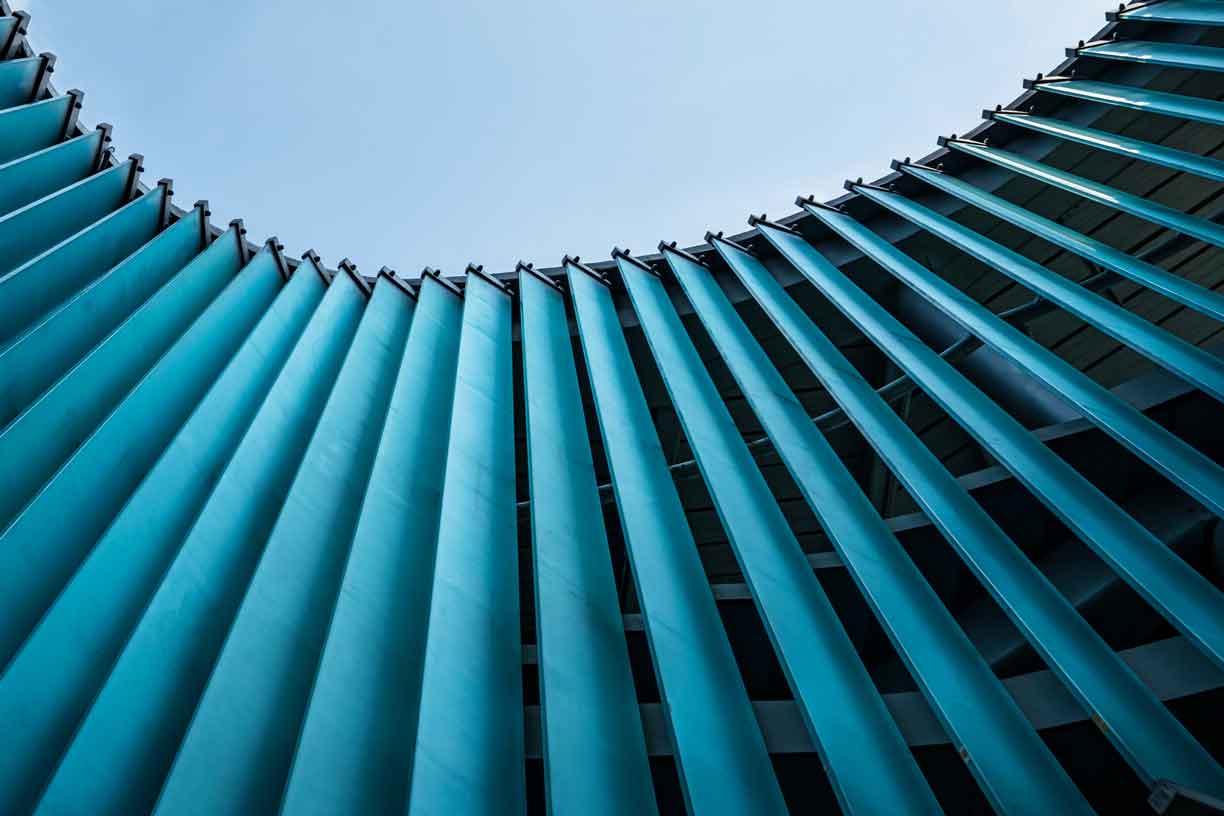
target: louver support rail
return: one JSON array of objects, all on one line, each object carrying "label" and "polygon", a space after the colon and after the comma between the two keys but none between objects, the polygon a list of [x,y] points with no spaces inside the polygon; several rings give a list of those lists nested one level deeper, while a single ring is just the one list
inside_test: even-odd
[{"label": "louver support rail", "polygon": [[403,276],[249,240],[243,221],[214,225],[206,200],[179,207],[170,179],[146,183],[142,156],[117,157],[110,124],[83,125],[84,92],[54,87],[55,57],[30,47],[31,16],[0,6],[0,814],[124,814],[905,814],[1224,813],[1224,241],[1224,3],[1192,0],[1131,2],[984,122],[826,203],[806,196],[786,218],[750,217],[748,231],[640,255],[617,247],[608,257]]}]

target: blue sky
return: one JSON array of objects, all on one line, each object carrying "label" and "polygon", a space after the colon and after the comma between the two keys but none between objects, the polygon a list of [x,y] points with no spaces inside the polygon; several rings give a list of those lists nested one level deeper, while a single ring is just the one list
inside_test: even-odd
[{"label": "blue sky", "polygon": [[33,46],[57,53],[56,87],[85,89],[84,123],[113,122],[116,150],[145,154],[148,181],[171,176],[180,206],[208,197],[217,223],[243,216],[253,240],[276,233],[294,256],[313,246],[333,266],[345,255],[370,274],[385,263],[410,276],[427,264],[457,274],[469,260],[507,272],[519,258],[549,267],[565,253],[601,260],[616,243],[644,253],[663,239],[697,244],[707,229],[741,231],[749,212],[789,213],[797,193],[833,198],[846,177],[883,175],[891,157],[925,155],[939,134],[965,131],[977,123],[980,109],[1015,98],[1022,79],[1057,65],[1065,47],[1101,28],[1105,3],[1076,0],[785,2],[574,2],[519,0],[514,3],[286,0],[179,2],[155,0],[16,0],[31,13]]}]

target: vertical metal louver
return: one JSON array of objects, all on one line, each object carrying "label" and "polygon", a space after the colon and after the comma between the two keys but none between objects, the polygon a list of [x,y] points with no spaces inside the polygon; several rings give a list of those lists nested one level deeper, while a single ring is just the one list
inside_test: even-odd
[{"label": "vertical metal louver", "polygon": [[787,813],[1224,813],[1224,421],[1224,3],[1192,0],[1129,3],[1014,102],[983,112],[984,123],[828,203],[801,197],[798,213],[692,246],[507,271],[364,276],[347,259],[331,270],[315,252],[288,259],[276,238],[252,244],[241,221],[214,226],[206,202],[176,207],[170,180],[142,183],[142,156],[115,157],[110,125],[82,126],[83,92],[54,89],[54,57],[29,48],[30,16],[0,3],[0,813]]}]

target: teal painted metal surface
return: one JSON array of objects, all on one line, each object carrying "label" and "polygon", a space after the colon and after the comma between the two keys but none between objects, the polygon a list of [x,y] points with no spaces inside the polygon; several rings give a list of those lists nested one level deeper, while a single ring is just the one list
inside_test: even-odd
[{"label": "teal painted metal surface", "polygon": [[524,738],[517,536],[511,302],[508,294],[478,275],[467,275],[445,475],[443,482],[435,566],[408,811],[421,814],[512,814],[525,812]]},{"label": "teal painted metal surface", "polygon": [[132,159],[100,172],[7,214],[0,219],[0,274],[6,273],[97,221],[123,204],[134,171]]},{"label": "teal painted metal surface", "polygon": [[[25,16],[0,3],[0,774],[0,813],[281,812],[286,814],[625,811],[686,810],[702,814],[780,813],[837,797],[849,812],[931,812],[977,800],[975,776],[999,812],[1065,812],[1085,804],[1031,730],[1080,721],[1057,738],[1080,752],[1088,714],[1148,788],[1163,780],[1224,797],[1224,770],[1159,700],[1219,689],[1224,657],[1224,594],[1196,544],[1224,512],[1224,488],[1209,411],[1224,394],[1224,365],[1175,336],[1207,344],[1224,316],[1211,244],[1224,247],[1209,183],[1224,181],[1206,125],[1224,125],[1224,103],[1214,91],[1224,59],[1203,26],[1224,25],[1224,3],[1165,0],[1111,15],[1153,24],[1116,30],[1153,39],[1089,42],[1079,53],[1101,80],[1049,77],[1032,82],[1050,116],[999,109],[983,137],[1014,126],[1120,169],[1105,185],[965,139],[951,146],[1043,183],[1021,207],[955,178],[999,171],[974,162],[898,169],[1007,223],[964,208],[964,227],[889,190],[858,186],[864,196],[1039,294],[999,317],[945,281],[842,212],[817,207],[787,220],[813,236],[830,226],[851,281],[802,238],[767,221],[741,243],[709,237],[734,281],[705,247],[664,252],[688,300],[619,251],[609,279],[567,257],[568,292],[531,272],[505,290],[473,266],[464,291],[428,273],[418,291],[385,269],[372,293],[347,263],[341,280],[315,260],[287,263],[274,239],[263,252],[208,223],[207,207],[173,208],[168,182],[143,193],[138,159],[115,163],[105,126],[91,133],[78,122],[81,92],[47,99],[53,56],[26,58]],[[1055,188],[1157,223],[1137,231],[1160,245],[1142,261],[1062,225],[1076,205]],[[1035,237],[1131,282],[1124,310],[1004,248]],[[1164,626],[1148,604],[1186,635],[1169,640],[1208,655],[1155,668],[1147,647],[1116,654],[1089,624]],[[1134,118],[1122,136],[1060,120],[1084,101],[1173,118]],[[1077,760],[1065,768],[1094,805],[1143,796],[1129,775],[1092,779]],[[1090,460],[1099,428],[1133,451],[1117,464]],[[936,762],[946,737],[970,762],[968,775]],[[1115,79],[1167,85],[1174,65],[1180,94],[1114,84]],[[985,593],[935,541],[927,520],[951,543]],[[1059,359],[1090,365],[1127,403]],[[1165,180],[1156,196],[1126,196],[1148,175]],[[953,344],[940,356],[903,327],[910,319],[923,336]],[[1029,341],[1009,321],[1048,314]],[[832,540],[835,552],[803,554],[809,535]],[[1131,379],[1136,348],[1160,369]],[[1025,639],[1058,677],[1036,670]],[[916,767],[908,748],[933,747]],[[794,301],[778,283],[798,279]]]},{"label": "teal painted metal surface", "polygon": [[1207,25],[1224,25],[1224,6],[1216,0],[1163,0],[1123,11],[1118,14],[1121,19],[1153,22]]},{"label": "teal painted metal surface", "polygon": [[1137,159],[1181,172],[1186,172],[1217,181],[1224,181],[1224,161],[1149,142],[1078,125],[1070,122],[1019,112],[999,111],[991,114],[993,120],[1013,125],[1130,158]]},{"label": "teal painted metal surface", "polygon": [[[736,382],[872,610],[993,805],[1002,814],[1041,808],[1063,813],[1090,812],[1086,803],[873,507],[740,318],[707,269],[674,253],[664,252],[668,262]],[[820,679],[821,707],[836,713],[831,716],[809,713],[829,775],[850,812],[940,812],[864,669],[858,682],[868,693],[835,692],[839,679]],[[848,637],[843,648],[849,654],[810,654],[821,666],[852,666],[857,662]],[[888,729],[866,744],[859,735],[881,724]],[[733,463],[736,472],[753,467],[744,447],[742,463]],[[865,712],[855,704],[865,695],[877,711]],[[672,393],[683,420],[686,411],[676,385]],[[700,371],[696,350],[689,343],[692,370]],[[708,476],[717,505],[719,478]],[[712,381],[708,381],[708,399],[718,400]],[[695,456],[702,462],[701,441],[694,441]],[[755,504],[773,501],[766,490]],[[840,719],[849,716],[858,726],[850,727]],[[664,377],[671,385],[674,373],[664,369]],[[705,469],[724,467],[715,459]],[[830,621],[837,620],[830,604],[827,611]],[[750,570],[744,574],[756,590]],[[690,438],[705,435],[694,428]],[[725,410],[725,425],[734,428]]]},{"label": "teal painted metal surface", "polygon": [[189,226],[170,231],[160,263],[166,270],[181,270],[21,413],[0,431],[0,461],[14,462],[0,477],[0,529],[4,528],[53,473],[217,295],[240,268],[240,259],[233,240],[216,244],[189,264],[200,249],[200,231]]},{"label": "teal painted metal surface", "polygon": [[[797,235],[763,225],[762,233],[815,285],[968,432],[1073,531],[1216,663],[1224,663],[1224,595],[1048,448],[871,299]],[[850,234],[862,226],[844,214],[813,207],[809,211],[830,228]]]},{"label": "teal painted metal surface", "polygon": [[[101,414],[91,431],[2,534],[2,557],[12,569],[5,572],[5,611],[0,632],[0,658],[7,659],[96,538],[101,533],[229,357],[226,353],[235,349],[256,316],[242,311],[232,316],[233,329],[217,336],[219,350],[205,355],[187,350],[184,344],[203,335],[217,319],[217,310],[226,304],[220,299],[206,310],[130,389],[126,389],[116,407]],[[267,302],[275,288],[267,285],[247,292],[257,306]],[[75,494],[86,494],[87,500],[77,502],[71,518],[62,517],[63,501]],[[225,260],[214,257],[202,276],[228,273]],[[192,352],[201,359],[177,372],[173,368]],[[163,410],[155,421],[143,416],[160,402]],[[130,423],[139,417],[143,422],[140,435],[133,435]],[[37,564],[27,563],[34,548],[38,550]],[[233,294],[231,286],[222,296]]]},{"label": "teal painted metal surface", "polygon": [[463,303],[448,286],[427,277],[422,283],[365,496],[282,807],[286,815],[347,813],[404,812],[415,738],[434,565],[436,535],[451,416]]},{"label": "teal painted metal surface", "polygon": [[[264,551],[158,801],[158,812],[206,811],[212,814],[270,812],[279,806],[343,570],[411,318],[413,300],[393,285],[380,282],[372,295]],[[353,291],[350,282],[338,279],[331,285]]]},{"label": "teal painted metal surface", "polygon": [[[258,287],[242,290],[243,302],[249,302],[258,322],[106,530],[0,676],[0,734],[20,741],[25,757],[0,736],[0,779],[26,778],[36,785],[46,779],[107,674],[208,494],[323,293],[315,276],[299,275],[278,294],[280,276],[266,251],[241,273]],[[95,457],[95,483],[88,495],[104,505],[127,491],[109,476],[111,463]],[[70,811],[91,796],[92,785],[82,782],[81,800],[60,802]],[[124,449],[111,443],[102,450],[102,456],[121,456]],[[236,329],[250,315],[231,313]],[[259,310],[275,293],[276,298],[262,315]],[[161,393],[147,399],[159,408]],[[68,534],[84,537],[81,530],[69,529]],[[216,356],[224,363],[226,346]]]},{"label": "teal painted metal surface", "polygon": [[[861,226],[840,233],[951,318],[1074,405],[1088,419],[1218,514],[1224,516],[1224,470],[1207,457],[1020,331]],[[1127,310],[1085,290],[1012,251],[990,241],[950,220],[897,194],[865,187],[855,188],[860,194],[949,242],[1088,322],[1220,399],[1224,399],[1224,364],[1217,358],[1153,326]]]},{"label": "teal painted metal surface", "polygon": [[[352,284],[343,279],[328,289],[215,485],[78,730],[39,805],[43,813],[88,809],[96,813],[127,813],[151,807],[182,738],[235,613],[355,331],[364,299]],[[318,277],[305,270],[303,277],[321,285]]]},{"label": "teal painted metal surface", "polygon": [[81,359],[139,306],[165,284],[193,254],[191,247],[194,239],[195,251],[202,250],[203,215],[197,210],[122,261],[0,351],[0,429]]},{"label": "teal painted metal surface", "polygon": [[9,108],[35,101],[32,97],[45,60],[40,56],[19,59],[0,61],[0,108]]},{"label": "teal painted metal surface", "polygon": [[1222,770],[1207,753],[1000,528],[791,298],[757,259],[737,247],[716,239],[713,244],[737,277],[824,386],[1008,616],[1079,701],[1105,725],[1104,732],[1149,785],[1160,779],[1176,779],[1197,790],[1221,790]]},{"label": "teal painted metal surface", "polygon": [[528,272],[521,272],[518,280],[529,474],[538,660],[547,805],[550,813],[645,814],[657,811],[615,582],[578,383],[563,293]]},{"label": "teal painted metal surface", "polygon": [[1064,80],[1058,79],[1039,82],[1032,86],[1034,90],[1135,110],[1213,124],[1224,124],[1224,102],[1093,80]]},{"label": "teal painted metal surface", "polygon": [[1076,56],[1098,58],[1200,71],[1224,72],[1224,56],[1218,48],[1180,43],[1127,40],[1117,40],[1108,42],[1094,43],[1076,49]]},{"label": "teal painted metal surface", "polygon": [[63,135],[74,101],[72,96],[60,96],[26,105],[0,110],[0,162],[10,162],[55,144]]},{"label": "teal painted metal surface", "polygon": [[[757,467],[681,323],[658,276],[618,258],[620,272],[671,399],[768,634],[840,800],[852,811],[933,813],[939,811],[890,716]],[[760,390],[754,386],[748,396],[761,421],[777,433],[786,422],[788,432],[799,432],[793,413],[773,401],[759,400]],[[734,373],[742,374],[759,360],[748,361],[743,345],[730,348],[740,356],[728,356],[727,325],[707,326]],[[708,319],[714,307],[708,300],[693,305]],[[812,444],[812,439],[799,440],[787,437],[788,446]],[[838,508],[822,506],[822,522]],[[691,275],[683,275],[686,293],[692,289]],[[856,521],[883,523],[873,514]],[[805,495],[813,504],[810,483],[806,484]],[[775,438],[775,446],[781,451],[785,441]],[[811,424],[799,408],[801,422]]]},{"label": "teal painted metal surface", "polygon": [[947,146],[1022,175],[1067,191],[1098,203],[1218,246],[1224,246],[1224,227],[1211,221],[1184,213],[1152,200],[1118,190],[1107,185],[1087,179],[1023,157],[1017,154],[976,143],[950,139]]},{"label": "teal painted metal surface", "polygon": [[949,194],[1015,225],[1032,234],[1153,291],[1217,320],[1224,320],[1224,295],[1196,284],[1188,280],[1059,224],[949,175],[915,165],[901,165],[901,170]]},{"label": "teal painted metal surface", "polygon": [[[239,276],[254,279],[246,297],[265,308],[255,313],[257,321],[202,399],[176,433],[175,438],[106,531],[99,545],[110,542],[127,547],[127,558],[133,558],[137,539],[145,546],[166,547],[185,536],[237,446],[325,292],[315,276],[308,274],[296,275],[281,288],[276,263],[266,249],[245,265]],[[235,322],[250,319],[246,310],[234,312]],[[233,240],[233,232],[221,236],[218,241]]]},{"label": "teal painted metal surface", "polygon": [[[1205,391],[1218,400],[1224,400],[1224,361],[1174,335],[1035,262],[897,193],[856,185],[856,192],[961,250],[1041,296]],[[1154,466],[1179,472],[1183,481],[1204,482],[1200,498],[1224,514],[1224,472],[1218,470],[1199,453],[1165,433],[1162,443],[1147,450]],[[1016,329],[989,317],[995,339],[988,342],[1002,351],[1002,335],[1010,339],[1009,347],[1025,346],[1029,357],[1040,356],[1051,373],[1057,364],[1062,378],[1056,388],[1090,415],[1101,416],[1086,407],[1093,402],[1113,401],[1117,411],[1125,410],[1120,401],[1095,387],[1093,400],[1076,399],[1072,381],[1089,389],[1089,378],[1066,363],[1054,363],[1055,357]],[[901,268],[929,279],[934,287],[936,278],[884,240],[871,239],[869,231],[857,230],[858,234],[890,259],[890,270]],[[987,318],[989,313],[950,285],[941,285],[943,303],[956,302],[958,322],[970,311]],[[1126,445],[1151,437],[1153,426],[1133,411],[1131,429],[1119,437]],[[977,320],[973,330],[979,333],[985,322]]]},{"label": "teal painted metal surface", "polygon": [[[321,295],[321,289],[304,274],[278,294],[239,349],[87,557],[0,677],[0,732],[20,739],[25,758],[5,744],[5,761],[0,761],[0,779],[12,779],[12,773],[40,784],[48,775],[72,736],[73,729],[99,689],[188,528],[234,448]],[[242,272],[260,285],[246,294],[257,308],[278,290],[279,274],[265,252]],[[53,799],[70,811],[81,806],[82,800]],[[91,783],[81,783],[83,799],[92,794]]]},{"label": "teal painted metal surface", "polygon": [[690,814],[786,813],[786,808],[714,601],[643,394],[608,287],[569,263],[566,272],[623,533],[662,700],[665,704],[677,758],[677,768]]},{"label": "teal painted metal surface", "polygon": [[10,272],[0,276],[0,342],[7,343],[51,312],[54,308],[85,288],[99,276],[153,238],[160,228],[166,193],[165,188],[159,187],[150,191]]},{"label": "teal painted metal surface", "polygon": [[0,216],[83,179],[92,172],[99,158],[103,142],[103,131],[97,130],[0,165]]},{"label": "teal painted metal surface", "polygon": [[[89,545],[151,465],[249,331],[280,284],[273,276],[239,276],[216,300],[68,462],[6,534],[37,543],[42,556],[56,552],[58,557],[41,566],[43,582],[57,588],[71,573]],[[1,786],[7,802],[10,795],[35,796],[39,777],[20,777],[25,788]],[[89,496],[91,501],[75,503],[71,524],[63,518],[64,503],[79,495]],[[52,567],[63,571],[61,580],[50,581],[45,572]],[[73,788],[85,789],[87,776],[76,777]],[[30,552],[30,543],[12,549]],[[122,730],[116,727],[108,736],[114,738]],[[112,738],[105,743],[111,749],[116,745]],[[99,761],[100,756],[91,756],[89,762]]]}]

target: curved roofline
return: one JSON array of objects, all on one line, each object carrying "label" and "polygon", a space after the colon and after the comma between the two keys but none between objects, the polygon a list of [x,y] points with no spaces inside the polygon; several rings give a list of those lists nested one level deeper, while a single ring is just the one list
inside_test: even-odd
[{"label": "curved roofline", "polygon": [[[766,221],[788,227],[812,217],[800,207],[796,212],[774,219],[768,219],[765,214],[747,216],[750,229],[728,236],[719,236],[740,244],[761,236],[755,226],[756,221]],[[1087,41],[1108,40],[1122,22],[1118,17],[1123,11],[1150,5],[1153,0],[1137,0],[1106,12],[1107,23]],[[1020,110],[1038,94],[1031,80],[1024,80],[1025,89],[1012,101],[995,109]],[[797,195],[796,202],[801,199],[839,209],[860,196],[850,189],[829,201],[816,202],[813,195]],[[1074,70],[1074,64],[1082,58],[1068,48],[1068,55],[1048,74],[1037,73],[1037,78],[1062,76]],[[706,241],[680,248],[675,241],[660,240],[698,258],[716,252],[708,240],[708,231]],[[964,138],[977,139],[998,125],[983,110],[984,120],[962,134]],[[919,164],[933,164],[951,153],[947,147],[939,147],[912,162]],[[533,274],[543,277],[558,277],[564,274],[564,260],[555,267],[532,267]],[[870,183],[877,186],[885,186],[903,177],[902,173],[893,169]],[[602,273],[616,270],[615,258],[585,264],[590,268]],[[663,252],[654,252],[633,256],[634,260],[648,265],[664,261]],[[497,280],[513,280],[518,276],[518,265],[508,271],[483,274]],[[416,277],[397,277],[400,281],[418,286],[428,271],[437,272],[427,265]],[[174,221],[193,211],[170,202],[169,213]],[[18,53],[24,56],[36,56],[26,39],[21,36]],[[301,259],[284,258],[290,270],[294,272],[312,250],[306,250]],[[207,222],[213,238],[222,234],[230,227]],[[265,244],[246,239],[248,256],[258,252]],[[77,119],[73,124],[74,132],[79,136],[91,131]],[[13,14],[9,0],[0,0],[0,14]],[[315,254],[316,260],[332,278],[341,271],[341,267],[332,268],[324,266]],[[76,108],[80,108],[84,91],[70,89],[65,93],[77,96]],[[58,95],[52,80],[48,78],[45,89],[51,98]],[[453,282],[462,284],[465,274],[441,276]],[[380,275],[360,273],[371,286]],[[152,187],[141,180],[138,184],[139,193],[148,192]],[[611,252],[628,255],[630,251],[617,246]],[[107,160],[112,166],[120,162],[112,153]],[[112,127],[106,123],[101,123],[98,127]],[[571,257],[562,251],[563,258]]]}]

